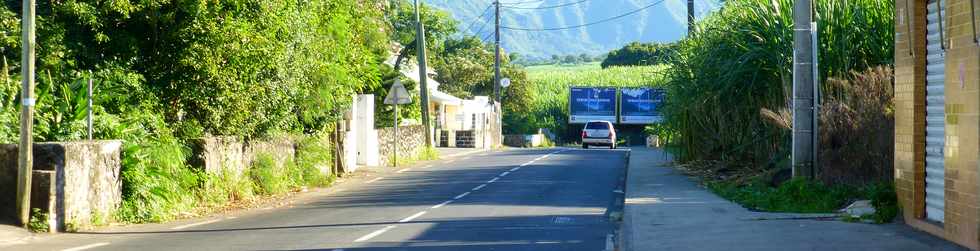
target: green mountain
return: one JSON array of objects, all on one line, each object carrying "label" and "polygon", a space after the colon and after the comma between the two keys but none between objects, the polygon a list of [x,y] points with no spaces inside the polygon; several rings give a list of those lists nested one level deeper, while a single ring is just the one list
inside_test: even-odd
[{"label": "green mountain", "polygon": [[[686,35],[686,0],[508,0],[503,0],[501,5],[502,47],[508,52],[516,52],[530,58],[549,58],[553,55],[585,54],[600,55],[634,41],[649,42],[670,42],[678,40]],[[460,30],[466,34],[474,34],[489,41],[493,41],[493,8],[487,9],[492,4],[493,0],[426,0],[424,3],[449,11],[460,23]],[[717,0],[696,0],[696,15],[701,16],[720,7]],[[505,28],[507,27],[533,29],[559,28],[582,25],[616,17],[631,12],[635,13],[601,23],[568,29],[541,31],[529,31]]]}]

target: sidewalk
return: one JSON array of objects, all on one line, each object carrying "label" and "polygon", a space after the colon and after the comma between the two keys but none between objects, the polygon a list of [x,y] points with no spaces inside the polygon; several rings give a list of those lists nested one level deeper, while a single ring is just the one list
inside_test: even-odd
[{"label": "sidewalk", "polygon": [[627,182],[627,191],[621,235],[621,249],[626,251],[639,250],[965,250],[959,246],[901,224],[874,225],[827,220],[806,220],[792,219],[791,214],[781,214],[753,212],[719,197],[699,186],[688,177],[673,169],[665,166],[665,154],[658,149],[634,148],[631,153]]},{"label": "sidewalk", "polygon": [[27,230],[23,228],[12,225],[8,222],[3,221],[3,224],[0,224],[0,247],[23,243],[30,239],[34,235]]}]

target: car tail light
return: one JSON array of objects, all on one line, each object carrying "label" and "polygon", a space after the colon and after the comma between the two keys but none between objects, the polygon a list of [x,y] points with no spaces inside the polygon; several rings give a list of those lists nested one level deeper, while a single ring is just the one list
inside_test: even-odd
[{"label": "car tail light", "polygon": [[586,131],[583,130],[581,134],[581,138],[582,137],[584,138],[588,136]]}]

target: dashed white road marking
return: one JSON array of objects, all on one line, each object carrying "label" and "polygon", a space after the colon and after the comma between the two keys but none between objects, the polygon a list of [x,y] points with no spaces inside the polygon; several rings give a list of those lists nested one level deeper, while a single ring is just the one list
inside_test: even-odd
[{"label": "dashed white road marking", "polygon": [[231,219],[235,219],[238,217],[234,216],[229,216],[224,219],[230,220]]},{"label": "dashed white road marking", "polygon": [[428,168],[430,168],[434,166],[430,164],[431,165],[426,165],[422,167],[423,169]]},{"label": "dashed white road marking", "polygon": [[449,204],[453,202],[453,200],[448,200],[444,202],[431,207],[433,209],[437,209],[444,206]]},{"label": "dashed white road marking", "polygon": [[171,228],[173,230],[178,230],[196,226],[198,226],[213,223],[220,221],[222,219],[213,219],[211,220],[200,222],[184,225]]},{"label": "dashed white road marking", "polygon": [[383,179],[385,177],[380,177],[364,182],[367,183],[369,184]]},{"label": "dashed white road marking", "polygon": [[450,164],[448,163],[452,163],[456,160],[453,159],[451,159],[446,161],[443,163]]},{"label": "dashed white road marking", "polygon": [[71,248],[61,250],[63,251],[77,251],[89,249],[98,247],[105,246],[111,244],[108,242],[98,242],[100,243],[95,243],[87,245]]},{"label": "dashed white road marking", "polygon": [[493,183],[499,180],[499,177],[496,177],[486,182],[487,183]]},{"label": "dashed white road marking", "polygon": [[422,211],[420,212],[415,214],[411,216],[405,218],[397,222],[402,223],[403,223],[411,221],[427,213],[426,211]]},{"label": "dashed white road marking", "polygon": [[396,171],[396,173],[402,173],[408,171],[412,170],[410,169],[412,168],[406,168]]},{"label": "dashed white road marking", "polygon": [[387,226],[383,228],[375,231],[359,238],[354,241],[355,242],[361,242],[369,240],[395,228],[395,226]]},{"label": "dashed white road marking", "polygon": [[503,177],[509,175],[510,173],[511,172],[507,171],[502,173],[498,176],[500,177]]},{"label": "dashed white road marking", "polygon": [[454,196],[454,200],[457,200],[462,198],[470,194],[470,192],[465,192],[465,193],[458,195],[455,197]]},{"label": "dashed white road marking", "polygon": [[485,185],[487,184],[482,184],[478,186],[473,188],[472,191],[477,191],[487,186]]},{"label": "dashed white road marking", "polygon": [[529,161],[531,162],[527,162],[520,165],[520,167],[528,166],[529,165],[533,163],[533,161]]},{"label": "dashed white road marking", "polygon": [[522,167],[515,167],[509,170],[510,172],[514,172],[520,169]]}]

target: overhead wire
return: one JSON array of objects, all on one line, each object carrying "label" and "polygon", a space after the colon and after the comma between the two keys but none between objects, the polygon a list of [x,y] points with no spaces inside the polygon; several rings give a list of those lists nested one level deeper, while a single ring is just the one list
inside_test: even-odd
[{"label": "overhead wire", "polygon": [[548,6],[529,7],[515,6],[508,6],[502,5],[501,7],[503,8],[514,9],[533,10],[550,9],[563,7],[580,4],[586,2],[590,1],[588,0],[580,0],[580,1],[554,5]]},{"label": "overhead wire", "polygon": [[493,4],[489,4],[486,8],[481,15],[472,20],[468,26],[465,30],[466,31],[472,31],[472,29],[477,22],[481,22],[484,26],[488,23],[482,20],[489,12],[493,6]]},{"label": "overhead wire", "polygon": [[501,25],[500,28],[505,29],[511,30],[528,31],[546,31],[563,30],[580,28],[603,23],[611,21],[631,15],[645,10],[661,4],[665,2],[665,0],[661,0],[629,12],[623,13],[623,14],[604,19],[587,23],[577,25],[561,27],[539,28],[533,28],[517,27],[507,26]]},{"label": "overhead wire", "polygon": [[519,5],[524,4],[535,3],[544,2],[548,0],[532,0],[530,1],[511,2],[507,3],[508,2],[500,2],[500,4],[507,5]]}]

